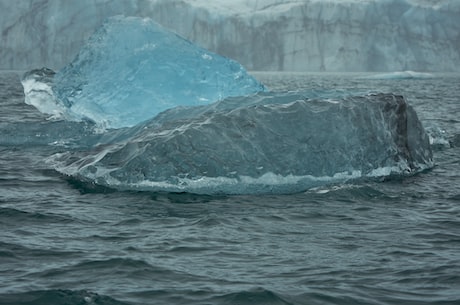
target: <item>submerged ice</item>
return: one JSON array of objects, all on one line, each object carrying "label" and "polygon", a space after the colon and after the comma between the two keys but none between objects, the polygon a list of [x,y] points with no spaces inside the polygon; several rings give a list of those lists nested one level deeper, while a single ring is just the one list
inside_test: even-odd
[{"label": "submerged ice", "polygon": [[276,93],[266,93],[248,97],[229,98],[208,106],[170,109],[143,125],[118,134],[111,145],[102,145],[89,152],[81,153],[65,153],[52,157],[60,172],[81,180],[123,190],[139,190],[185,192],[217,194],[290,193],[321,185],[346,181],[352,179],[412,174],[432,166],[432,157],[428,138],[415,112],[400,95],[382,94],[336,99],[312,99],[298,94]]},{"label": "submerged ice", "polygon": [[108,20],[90,39],[73,62],[57,73],[49,69],[32,70],[23,76],[25,102],[61,121],[58,125],[62,132],[44,132],[55,137],[48,143],[66,143],[68,150],[51,156],[48,161],[56,170],[75,179],[120,190],[135,190],[224,194],[290,193],[325,184],[392,175],[409,175],[431,167],[433,163],[429,139],[415,113],[402,96],[390,94],[355,94],[343,91],[269,92],[236,62],[200,48],[159,26],[149,19],[115,17]]},{"label": "submerged ice", "polygon": [[[245,71],[239,63],[203,49],[160,26],[150,19],[118,16],[110,18],[91,36],[74,61],[56,73],[46,89],[52,88],[53,104],[57,104],[52,114],[56,116],[60,113],[67,118],[88,119],[106,128],[117,128],[131,126],[150,118],[162,111],[178,105],[199,105],[208,104],[229,96],[238,96],[251,94],[264,90],[263,86]],[[37,93],[42,94],[44,85],[31,74],[23,79],[27,101],[43,111],[49,113],[49,107],[44,105],[43,99],[31,99],[30,96]]]}]

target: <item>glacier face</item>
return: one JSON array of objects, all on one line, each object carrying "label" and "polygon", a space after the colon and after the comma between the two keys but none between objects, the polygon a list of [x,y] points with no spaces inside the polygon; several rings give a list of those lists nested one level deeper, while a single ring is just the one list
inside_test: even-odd
[{"label": "glacier face", "polygon": [[108,17],[119,14],[131,16],[151,17],[163,25],[206,48],[239,61],[249,70],[326,71],[460,71],[460,2],[456,0],[346,0],[342,1],[324,0],[258,0],[213,1],[195,0],[86,0],[67,2],[56,0],[25,0],[12,4],[6,1],[0,1],[2,44],[0,51],[0,69],[26,69],[43,66],[58,69],[71,61],[87,37]]},{"label": "glacier face", "polygon": [[303,191],[316,186],[356,179],[412,174],[433,165],[431,149],[428,138],[413,109],[408,105],[403,97],[390,94],[354,96],[326,94],[327,98],[315,98],[310,92],[300,93],[266,93],[245,97],[235,97],[205,106],[170,109],[142,125],[110,135],[111,143],[104,143],[89,151],[70,152],[56,155],[49,160],[60,172],[80,180],[122,190],[138,190],[219,194],[288,193]]},{"label": "glacier face", "polygon": [[27,73],[22,80],[25,89],[26,103],[36,106],[40,111],[59,117],[78,120],[87,119],[104,128],[118,128],[132,126],[153,117],[160,112],[176,106],[197,105],[208,104],[229,96],[244,96],[264,90],[264,86],[247,73],[239,63],[198,47],[147,18],[117,16],[109,18],[89,39],[73,62],[66,66],[55,74],[49,69],[35,70]]}]

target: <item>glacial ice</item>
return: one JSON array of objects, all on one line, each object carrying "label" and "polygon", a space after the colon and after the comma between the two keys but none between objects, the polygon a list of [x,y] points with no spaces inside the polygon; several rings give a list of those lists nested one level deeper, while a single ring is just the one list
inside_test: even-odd
[{"label": "glacial ice", "polygon": [[253,0],[116,0],[106,1],[84,0],[73,1],[49,0],[27,0],[15,1],[15,6],[5,0],[0,2],[0,26],[2,37],[0,52],[0,68],[24,70],[44,66],[57,70],[72,60],[87,38],[107,17],[119,14],[148,17],[203,47],[236,60],[252,71],[282,70],[286,71],[377,72],[406,71],[460,71],[460,38],[460,1],[456,0]]},{"label": "glacial ice", "polygon": [[25,101],[26,104],[34,106],[42,113],[50,115],[52,119],[57,119],[64,118],[70,119],[69,114],[69,109],[56,98],[52,87],[55,74],[53,70],[46,68],[36,69],[26,72],[23,76],[21,80],[24,89]]},{"label": "glacial ice", "polygon": [[[150,19],[115,17],[108,20],[92,37],[73,62],[57,73],[47,68],[29,71],[22,79],[27,102],[41,111],[61,120],[37,128],[47,136],[36,143],[61,143],[68,151],[51,155],[47,162],[61,173],[77,180],[120,190],[183,192],[207,194],[255,194],[299,192],[320,185],[395,175],[409,175],[433,166],[432,153],[428,137],[415,113],[402,96],[390,94],[359,94],[349,91],[314,90],[302,92],[269,92],[237,63],[198,47],[159,26]],[[23,139],[30,134],[24,131]]]},{"label": "glacial ice", "polygon": [[433,166],[431,149],[428,138],[415,112],[402,96],[383,94],[331,98],[331,93],[327,99],[310,98],[308,93],[276,93],[272,92],[243,97],[235,97],[204,106],[173,108],[136,127],[121,131],[111,137],[111,143],[98,146],[88,152],[71,152],[54,155],[50,160],[58,171],[77,179],[120,190],[136,190],[222,194],[288,193],[303,191],[312,187],[351,180],[372,178],[393,175],[408,175]]},{"label": "glacial ice", "polygon": [[[74,61],[55,74],[51,84],[49,78],[47,84],[34,77],[38,73],[29,73],[23,80],[27,102],[34,105],[42,111],[56,116],[61,115],[66,118],[87,119],[105,128],[121,128],[135,125],[154,116],[160,112],[178,105],[201,105],[211,103],[229,96],[244,96],[264,90],[264,86],[247,73],[239,63],[203,49],[167,30],[148,18],[126,17],[117,16],[110,18],[91,36]],[[50,93],[49,86],[52,86],[53,99],[50,104],[60,104],[51,111],[49,105],[45,105],[41,99],[36,98],[38,93]]]}]

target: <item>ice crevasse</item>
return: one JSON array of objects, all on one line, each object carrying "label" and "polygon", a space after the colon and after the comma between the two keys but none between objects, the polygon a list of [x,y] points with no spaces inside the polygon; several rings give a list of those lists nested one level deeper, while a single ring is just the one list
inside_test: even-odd
[{"label": "ice crevasse", "polygon": [[203,49],[162,28],[149,19],[116,17],[108,20],[90,39],[73,62],[57,73],[46,69],[31,71],[25,75],[23,81],[27,102],[58,119],[91,122],[99,132],[91,136],[92,145],[88,148],[85,137],[81,137],[82,148],[52,155],[48,161],[58,171],[79,180],[121,190],[183,192],[218,194],[291,193],[326,184],[393,175],[409,175],[433,166],[432,154],[428,138],[415,112],[402,96],[391,94],[363,94],[358,96],[341,91],[269,92],[236,62]]}]

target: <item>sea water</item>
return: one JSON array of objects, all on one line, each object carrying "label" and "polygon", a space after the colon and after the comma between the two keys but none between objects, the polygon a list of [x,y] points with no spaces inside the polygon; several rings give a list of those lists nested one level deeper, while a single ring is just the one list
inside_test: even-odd
[{"label": "sea water", "polygon": [[43,124],[55,124],[54,132],[64,135],[71,126],[49,121],[33,107],[25,104],[19,72],[0,72],[0,246],[0,304],[460,304],[460,74],[435,74],[419,78],[377,77],[372,74],[328,74],[252,73],[272,90],[342,89],[402,94],[415,109],[431,139],[436,167],[411,177],[332,185],[290,195],[242,196],[204,196],[189,194],[138,192],[118,192],[70,180],[53,171],[44,160],[52,154],[64,151],[70,143],[47,143],[43,141]]}]

